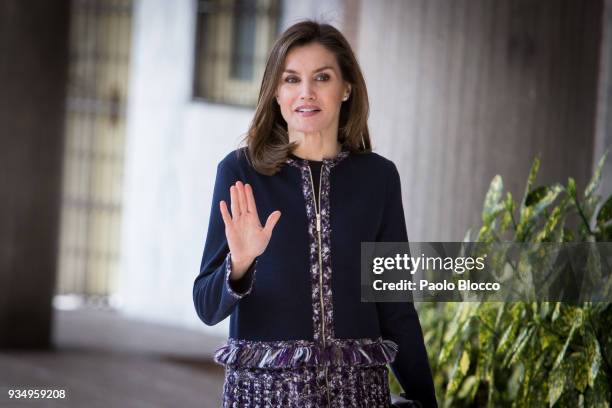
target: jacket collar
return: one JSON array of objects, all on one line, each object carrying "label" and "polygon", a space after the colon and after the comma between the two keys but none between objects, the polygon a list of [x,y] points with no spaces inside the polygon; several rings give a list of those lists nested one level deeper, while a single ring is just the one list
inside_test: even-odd
[{"label": "jacket collar", "polygon": [[[342,145],[342,149],[335,157],[329,158],[324,158],[322,161],[324,165],[331,168],[350,155],[350,150],[344,145]],[[285,163],[299,168],[308,167],[308,160],[299,158],[287,157]]]}]

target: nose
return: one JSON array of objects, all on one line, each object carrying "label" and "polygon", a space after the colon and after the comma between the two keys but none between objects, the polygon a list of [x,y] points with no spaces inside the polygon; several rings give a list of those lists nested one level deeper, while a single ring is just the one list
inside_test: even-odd
[{"label": "nose", "polygon": [[300,99],[303,100],[315,100],[316,98],[316,94],[313,88],[313,86],[312,82],[308,80],[304,80],[303,82],[302,80],[302,85],[300,91]]}]

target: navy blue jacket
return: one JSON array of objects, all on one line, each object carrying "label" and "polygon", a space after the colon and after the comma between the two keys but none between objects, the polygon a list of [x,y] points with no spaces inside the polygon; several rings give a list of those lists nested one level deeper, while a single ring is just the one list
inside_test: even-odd
[{"label": "navy blue jacket", "polygon": [[[359,361],[389,363],[409,398],[419,400],[426,407],[436,407],[434,388],[420,324],[413,303],[369,303],[360,301],[360,243],[377,241],[404,242],[408,240],[402,203],[400,177],[393,162],[375,153],[352,153],[345,148],[334,158],[324,159],[320,177],[320,197],[314,197],[309,162],[298,158],[288,158],[280,171],[272,176],[262,175],[250,165],[245,147],[228,154],[218,165],[209,225],[199,274],[194,282],[193,299],[199,318],[208,325],[213,325],[230,316],[230,344],[216,359],[222,363],[240,363],[240,352],[246,356],[245,345],[267,344],[268,353],[261,352],[255,364],[261,367],[287,363],[285,358],[271,356],[269,345],[308,345],[319,363],[330,356],[321,351],[334,345],[346,355],[347,345],[359,346]],[[219,208],[220,200],[230,204],[229,187],[239,180],[252,186],[260,220],[265,221],[271,212],[280,209],[281,215],[266,249],[251,266],[243,279],[236,284],[230,283],[231,257]],[[295,352],[293,362],[307,362],[309,358]],[[249,361],[255,361],[250,348]]]}]

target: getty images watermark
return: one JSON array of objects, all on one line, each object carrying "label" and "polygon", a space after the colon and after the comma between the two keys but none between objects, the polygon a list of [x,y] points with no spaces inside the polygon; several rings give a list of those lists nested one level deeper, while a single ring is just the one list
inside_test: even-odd
[{"label": "getty images watermark", "polygon": [[397,243],[363,242],[361,248],[361,301],[372,302],[422,301],[517,301],[608,302],[612,301],[612,243],[477,243],[455,242],[423,242]]}]

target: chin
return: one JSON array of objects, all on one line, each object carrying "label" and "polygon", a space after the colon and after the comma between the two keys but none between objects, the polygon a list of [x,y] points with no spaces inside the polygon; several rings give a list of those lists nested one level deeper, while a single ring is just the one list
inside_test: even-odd
[{"label": "chin", "polygon": [[318,132],[323,131],[327,127],[321,124],[314,124],[306,125],[303,123],[298,124],[300,125],[292,126],[292,129],[299,132],[310,133]]},{"label": "chin", "polygon": [[298,132],[309,133],[314,133],[322,131],[324,129],[321,127],[302,127],[300,128],[294,128],[294,130]]}]

